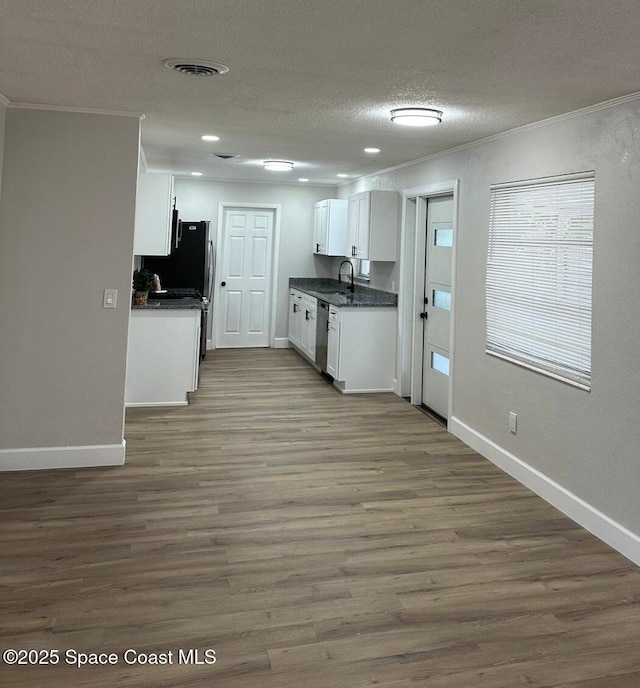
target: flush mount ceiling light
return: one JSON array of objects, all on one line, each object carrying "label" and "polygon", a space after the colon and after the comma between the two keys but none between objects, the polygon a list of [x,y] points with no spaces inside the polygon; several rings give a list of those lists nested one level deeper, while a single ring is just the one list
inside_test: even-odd
[{"label": "flush mount ceiling light", "polygon": [[376,154],[380,152],[380,149],[375,147],[366,147],[368,148],[364,148],[364,152],[370,154]]},{"label": "flush mount ceiling light", "polygon": [[265,160],[263,164],[264,169],[271,171],[290,171],[294,167],[294,163],[290,161],[278,160]]},{"label": "flush mount ceiling light", "polygon": [[347,178],[349,175],[345,173],[339,173],[338,172],[337,177],[342,178]]},{"label": "flush mount ceiling light", "polygon": [[162,62],[168,68],[179,72],[179,73],[191,76],[206,77],[225,74],[229,71],[228,67],[219,63],[204,60],[182,59],[167,59]]},{"label": "flush mount ceiling light", "polygon": [[211,141],[215,142],[220,140],[220,137],[219,137],[215,135],[202,135],[201,138],[204,141]]},{"label": "flush mount ceiling light", "polygon": [[400,108],[391,111],[391,121],[404,126],[417,127],[423,127],[436,125],[442,121],[443,112],[438,110],[426,108]]},{"label": "flush mount ceiling light", "polygon": [[299,178],[298,181],[303,182],[309,182],[309,179],[307,178]]},{"label": "flush mount ceiling light", "polygon": [[193,176],[201,176],[204,174],[201,172],[191,172],[190,174]]}]

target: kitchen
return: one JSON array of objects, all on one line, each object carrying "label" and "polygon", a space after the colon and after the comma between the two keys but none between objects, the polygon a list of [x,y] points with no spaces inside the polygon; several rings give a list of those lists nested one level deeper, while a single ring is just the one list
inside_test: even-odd
[{"label": "kitchen", "polygon": [[[172,368],[170,358],[160,356],[153,336],[141,337],[136,330],[143,311],[156,310],[154,320],[161,318],[159,307],[165,315],[173,314],[176,301],[165,300],[177,286],[194,286],[209,295],[208,303],[217,291],[224,295],[225,289],[219,285],[229,276],[218,274],[214,280],[214,265],[222,265],[215,257],[220,248],[216,229],[222,217],[220,210],[231,198],[239,205],[273,205],[278,215],[277,244],[283,247],[274,258],[273,319],[267,345],[278,347],[290,346],[289,332],[291,319],[288,314],[290,278],[323,278],[339,288],[337,277],[340,260],[350,252],[347,224],[347,199],[334,202],[341,204],[340,238],[332,240],[330,255],[320,255],[314,232],[318,231],[317,207],[327,196],[327,188],[310,186],[233,184],[214,183],[202,180],[173,179],[168,175],[141,173],[142,190],[155,186],[155,193],[144,196],[138,202],[135,246],[136,256],[135,265],[146,267],[158,274],[162,285],[168,287],[169,294],[150,295],[150,305],[145,309],[134,308],[129,345],[131,357],[128,370],[127,405],[184,404],[197,385],[183,384],[183,388],[149,395],[148,391],[161,385],[162,373]],[[394,192],[376,192],[372,240],[372,280],[358,285],[358,293],[364,293],[371,287],[370,294],[389,295],[389,287],[396,284],[376,278],[376,266],[394,265],[399,234],[399,195]],[[208,217],[203,253],[195,262],[205,266],[206,278],[173,275],[176,258],[153,257],[150,253],[165,254],[179,234],[175,224],[174,206],[179,208],[180,217]],[[379,367],[379,357],[371,362],[372,369],[385,370],[384,384],[373,385],[372,371],[368,385],[360,386],[357,391],[390,391],[393,387],[395,359],[395,342],[392,336],[395,326],[397,295],[384,301],[382,318],[394,318],[384,326],[385,344],[381,346],[380,337],[370,340],[379,344],[384,365]],[[202,339],[213,349],[214,309],[209,307],[209,318],[202,324]],[[147,372],[147,381],[136,384],[134,380],[142,365]],[[194,223],[185,221],[180,224],[183,236]],[[352,342],[352,351],[362,350],[362,343]],[[149,203],[151,210],[143,210],[140,205]],[[373,315],[371,304],[367,304],[369,317]],[[337,386],[344,391],[351,391],[342,385]],[[197,362],[192,356],[191,367]]]}]

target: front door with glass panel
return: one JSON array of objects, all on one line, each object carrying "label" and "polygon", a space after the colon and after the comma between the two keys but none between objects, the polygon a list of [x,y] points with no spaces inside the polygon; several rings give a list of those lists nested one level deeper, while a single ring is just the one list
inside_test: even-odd
[{"label": "front door with glass panel", "polygon": [[425,291],[421,314],[423,321],[423,353],[422,404],[443,418],[448,419],[450,360],[450,327],[453,237],[453,195],[428,199],[427,212],[425,271]]}]

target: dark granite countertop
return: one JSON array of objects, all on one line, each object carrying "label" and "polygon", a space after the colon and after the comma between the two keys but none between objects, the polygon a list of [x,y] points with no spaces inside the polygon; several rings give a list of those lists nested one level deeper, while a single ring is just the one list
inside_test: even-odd
[{"label": "dark granite countertop", "polygon": [[204,306],[201,300],[194,298],[190,298],[154,300],[150,298],[146,306],[131,305],[132,310],[202,310]]},{"label": "dark granite countertop", "polygon": [[397,307],[397,294],[390,293],[356,284],[354,294],[350,292],[345,282],[339,283],[336,279],[326,278],[289,278],[289,286],[335,306],[346,307]]}]

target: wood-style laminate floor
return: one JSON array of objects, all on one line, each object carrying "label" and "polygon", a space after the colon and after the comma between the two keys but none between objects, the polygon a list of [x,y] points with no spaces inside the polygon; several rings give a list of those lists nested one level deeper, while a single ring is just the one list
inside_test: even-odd
[{"label": "wood-style laminate floor", "polygon": [[[210,352],[202,369],[201,387],[187,408],[127,412],[127,464],[120,468],[3,474],[0,478],[0,648],[117,653],[116,666],[12,666],[0,663],[0,685],[4,688],[85,686],[91,688],[370,688],[637,688],[640,684],[640,570],[489,463],[394,394],[341,396],[289,349]],[[140,653],[174,653],[172,665],[126,665],[121,654],[129,648]],[[178,664],[178,649],[216,649],[215,665]]]}]

